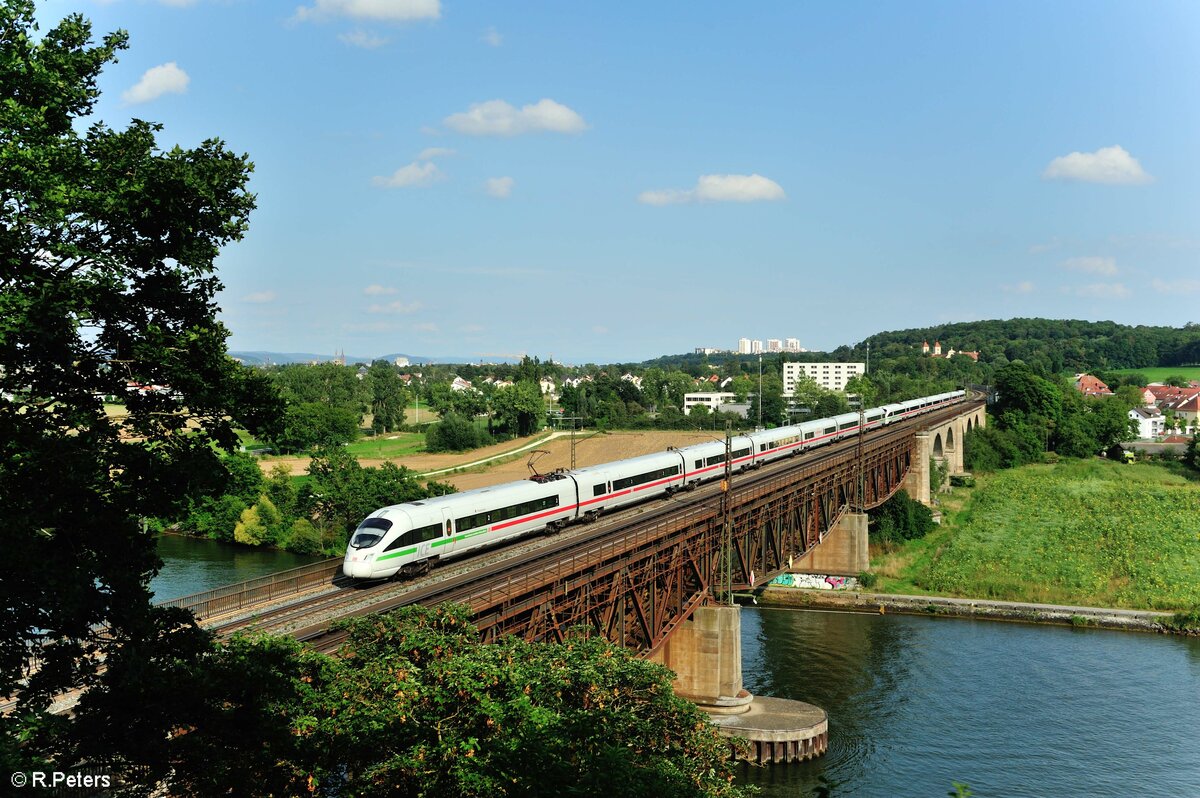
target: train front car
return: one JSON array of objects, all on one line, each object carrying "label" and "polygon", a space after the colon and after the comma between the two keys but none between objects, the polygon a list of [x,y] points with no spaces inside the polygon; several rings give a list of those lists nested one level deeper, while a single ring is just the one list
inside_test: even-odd
[{"label": "train front car", "polygon": [[350,539],[343,565],[344,575],[360,579],[389,579],[401,571],[410,576],[426,570],[436,554],[435,548],[451,531],[444,521],[444,512],[435,500],[422,501],[386,507],[374,512],[361,523]]},{"label": "train front car", "polygon": [[395,520],[386,517],[388,507],[377,511],[363,521],[350,537],[343,565],[343,573],[351,578],[366,579],[391,577],[399,568],[401,563],[395,563],[395,568],[385,575],[375,573],[383,563],[378,560],[395,525]]}]

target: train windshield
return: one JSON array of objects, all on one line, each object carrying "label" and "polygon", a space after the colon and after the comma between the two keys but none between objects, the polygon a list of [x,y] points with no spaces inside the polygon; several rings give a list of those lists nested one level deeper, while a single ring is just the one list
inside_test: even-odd
[{"label": "train windshield", "polygon": [[366,518],[359,526],[350,542],[352,548],[368,548],[377,544],[391,527],[393,522],[383,518]]}]

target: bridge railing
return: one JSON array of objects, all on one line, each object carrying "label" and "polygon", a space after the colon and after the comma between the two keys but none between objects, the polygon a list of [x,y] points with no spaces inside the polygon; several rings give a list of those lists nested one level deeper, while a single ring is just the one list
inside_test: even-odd
[{"label": "bridge railing", "polygon": [[330,581],[340,569],[342,558],[338,557],[241,582],[182,597],[156,602],[156,606],[177,607],[190,610],[200,620],[251,606],[261,602],[296,593]]}]

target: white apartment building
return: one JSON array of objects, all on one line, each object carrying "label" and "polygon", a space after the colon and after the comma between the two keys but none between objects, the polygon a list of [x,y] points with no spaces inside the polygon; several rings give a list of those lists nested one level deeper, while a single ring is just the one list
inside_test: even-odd
[{"label": "white apartment building", "polygon": [[747,338],[740,338],[738,346],[738,354],[750,354],[751,350],[751,341]]},{"label": "white apartment building", "polygon": [[802,374],[808,374],[820,387],[836,391],[844,391],[847,383],[853,376],[865,374],[865,364],[861,362],[853,363],[832,362],[816,363],[799,363],[792,362],[784,364],[783,381],[785,398],[794,395],[796,384]]},{"label": "white apartment building", "polygon": [[799,339],[794,338],[787,338],[784,342],[784,350],[788,352],[797,352],[806,351],[801,348]]},{"label": "white apartment building", "polygon": [[768,339],[766,350],[768,352],[783,352],[782,341],[778,339]]},{"label": "white apartment building", "polygon": [[761,354],[763,351],[763,343],[760,339],[755,339],[750,342],[750,354]]},{"label": "white apartment building", "polygon": [[711,412],[719,409],[721,405],[735,401],[737,394],[730,392],[696,392],[694,393],[686,393],[684,397],[683,408],[685,415],[690,415],[691,408],[697,405],[705,405]]}]

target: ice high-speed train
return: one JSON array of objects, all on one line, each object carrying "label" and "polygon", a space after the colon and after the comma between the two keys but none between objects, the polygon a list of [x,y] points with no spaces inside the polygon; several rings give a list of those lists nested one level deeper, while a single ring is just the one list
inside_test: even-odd
[{"label": "ice high-speed train", "polygon": [[[700,483],[722,477],[725,465],[725,442],[714,441],[599,465],[532,477],[526,480],[380,508],[363,521],[350,539],[342,568],[352,578],[377,579],[422,573],[436,560],[532,533],[553,532],[572,522],[594,520],[600,513],[693,487]],[[852,412],[829,418],[811,420],[795,425],[732,437],[732,468],[742,471],[858,433],[860,413]],[[962,401],[965,392],[957,391],[869,409],[864,414],[868,430]]]}]

